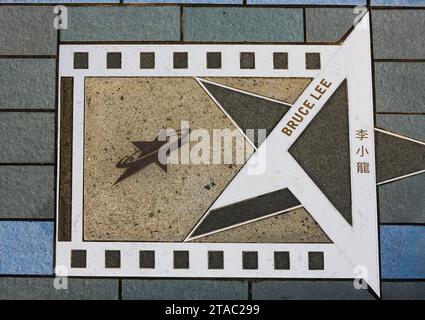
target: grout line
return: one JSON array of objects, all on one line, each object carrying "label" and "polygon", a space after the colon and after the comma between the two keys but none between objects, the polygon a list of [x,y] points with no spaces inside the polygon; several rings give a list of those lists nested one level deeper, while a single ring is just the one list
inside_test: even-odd
[{"label": "grout line", "polygon": [[250,280],[248,280],[248,300],[252,300],[252,281]]}]

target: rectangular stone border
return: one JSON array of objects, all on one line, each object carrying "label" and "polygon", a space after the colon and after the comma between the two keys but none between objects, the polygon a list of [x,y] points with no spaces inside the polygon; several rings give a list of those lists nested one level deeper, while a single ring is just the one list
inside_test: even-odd
[{"label": "rectangular stone border", "polygon": [[[326,65],[339,48],[337,45],[109,45],[60,45],[59,77],[74,77],[73,112],[74,125],[73,129],[72,200],[72,242],[56,241],[56,266],[64,266],[70,276],[112,276],[131,277],[136,276],[159,277],[194,277],[313,278],[353,278],[352,266],[343,253],[333,244],[322,244],[206,243],[124,242],[91,242],[83,240],[83,172],[84,150],[84,81],[86,77],[112,77],[181,76],[186,77],[209,76],[296,77],[314,77],[321,73],[321,69],[307,69],[305,58],[307,53],[314,52],[320,54],[322,65]],[[291,264],[289,270],[274,268],[274,252],[289,252]],[[324,270],[309,270],[309,252],[324,252]],[[210,251],[223,251],[223,269],[208,269],[208,256]],[[222,52],[222,69],[208,69],[206,61],[207,52]],[[155,251],[155,268],[140,268],[140,251]],[[255,69],[242,69],[240,65],[240,52],[250,52],[256,55]],[[84,268],[71,268],[71,253],[76,250],[85,250],[86,263]],[[140,52],[155,52],[155,64],[153,69],[140,69]],[[273,55],[276,51],[288,53],[288,69],[274,69]],[[173,52],[187,52],[188,60],[188,69],[173,68]],[[107,52],[121,52],[121,68],[107,69]],[[243,252],[257,252],[256,268],[243,268]],[[186,268],[176,268],[173,259],[175,251],[186,251],[189,258],[182,264],[177,264]],[[114,264],[106,263],[105,251],[118,251]],[[77,70],[74,67],[74,53],[88,53],[78,56]],[[88,56],[88,63],[83,62],[84,58]],[[59,81],[59,93],[62,87]],[[60,144],[58,150],[60,156]]]}]

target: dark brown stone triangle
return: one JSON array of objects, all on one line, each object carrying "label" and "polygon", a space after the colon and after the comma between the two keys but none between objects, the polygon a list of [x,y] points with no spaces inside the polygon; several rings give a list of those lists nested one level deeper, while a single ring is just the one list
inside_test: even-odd
[{"label": "dark brown stone triangle", "polygon": [[253,142],[258,148],[257,129],[266,129],[266,137],[288,111],[290,109],[290,105],[279,103],[251,95],[229,89],[216,85],[207,82],[201,81],[202,83],[209,92],[244,132],[248,129],[255,129]]},{"label": "dark brown stone triangle", "polygon": [[253,220],[300,205],[300,203],[296,198],[287,188],[276,191],[230,205],[210,211],[207,215],[194,231],[191,236],[194,237],[237,225],[238,224]]},{"label": "dark brown stone triangle", "polygon": [[425,145],[389,134],[378,131],[377,130],[375,135],[376,139],[375,143],[376,147],[376,161],[377,183],[413,173],[418,171],[425,170]]},{"label": "dark brown stone triangle", "polygon": [[289,149],[290,153],[350,225],[352,225],[351,198],[350,160],[349,147],[349,128],[348,109],[347,86],[346,79],[334,93],[301,135]]},{"label": "dark brown stone triangle", "polygon": [[324,232],[315,220],[304,207],[299,208],[259,220],[245,224],[193,240],[194,242],[215,243],[333,243]]}]

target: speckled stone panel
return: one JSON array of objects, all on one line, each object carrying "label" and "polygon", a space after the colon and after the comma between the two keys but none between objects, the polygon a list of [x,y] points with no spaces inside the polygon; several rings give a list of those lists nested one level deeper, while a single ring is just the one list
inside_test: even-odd
[{"label": "speckled stone panel", "polygon": [[330,243],[330,240],[311,216],[304,208],[299,209],[254,222],[195,240],[194,242],[213,242],[245,243],[243,242],[252,243],[260,242],[269,243]]},{"label": "speckled stone panel", "polygon": [[[158,165],[152,164],[128,178],[114,185],[119,176],[123,173],[123,169],[116,168],[116,162],[135,151],[132,141],[153,140],[162,128],[180,129],[181,120],[187,120],[192,130],[199,128],[206,129],[212,135],[212,129],[236,129],[227,117],[192,78],[92,78],[86,81],[86,91],[84,189],[84,233],[86,240],[133,240],[156,241],[182,241],[241,166],[241,164],[172,164],[167,166],[167,172],[163,171]],[[237,154],[238,145],[235,139],[232,148],[233,160]],[[243,147],[248,154],[252,154],[253,148],[244,142]],[[243,140],[242,134],[235,130],[236,136]]]},{"label": "speckled stone panel", "polygon": [[260,78],[252,77],[254,78],[232,77],[207,77],[205,79],[213,82],[234,88],[262,96],[279,100],[286,103],[293,104],[302,93],[312,80],[309,78]]}]

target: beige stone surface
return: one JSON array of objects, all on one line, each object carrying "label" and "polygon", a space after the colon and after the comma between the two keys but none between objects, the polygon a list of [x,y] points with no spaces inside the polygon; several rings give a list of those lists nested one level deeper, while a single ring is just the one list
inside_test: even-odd
[{"label": "beige stone surface", "polygon": [[231,87],[278,100],[291,104],[293,104],[313,79],[307,78],[264,78],[254,77],[250,78],[236,77],[208,77],[207,80]]},{"label": "beige stone surface", "polygon": [[[166,173],[156,165],[152,164],[116,185],[113,184],[125,170],[116,168],[116,164],[120,159],[136,150],[131,141],[144,141],[156,138],[161,128],[180,129],[180,120],[189,120],[191,129],[202,128],[206,129],[211,133],[213,129],[235,129],[228,119],[201,88],[193,78],[88,78],[86,81],[85,108],[84,215],[84,236],[86,240],[173,241],[182,241],[239,169],[242,165],[169,165]],[[247,154],[254,152],[250,146]]]},{"label": "beige stone surface", "polygon": [[238,227],[224,231],[205,237],[194,240],[194,242],[208,242],[213,243],[217,242],[236,243],[253,243],[257,242],[266,243],[329,243],[331,242],[324,232],[311,216],[303,207],[299,209],[261,220]]}]

